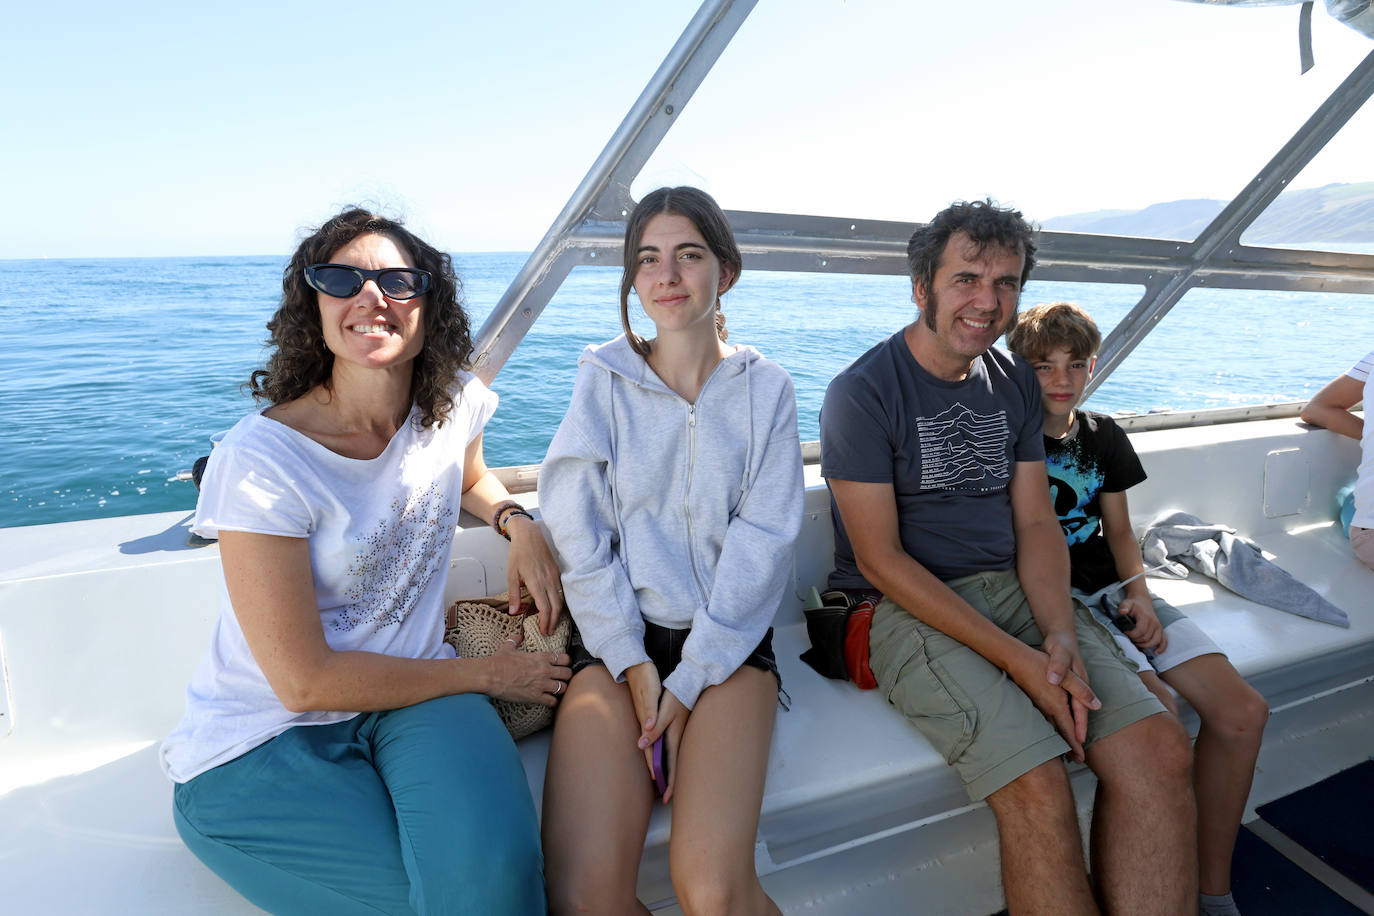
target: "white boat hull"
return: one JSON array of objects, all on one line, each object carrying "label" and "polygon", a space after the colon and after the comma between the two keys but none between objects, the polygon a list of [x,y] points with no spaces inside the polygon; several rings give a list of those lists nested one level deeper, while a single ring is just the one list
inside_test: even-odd
[{"label": "white boat hull", "polygon": [[[0,639],[5,685],[0,710],[0,892],[6,911],[30,913],[229,913],[256,911],[188,853],[175,833],[170,815],[171,787],[156,767],[156,745],[181,716],[184,687],[207,644],[222,585],[216,548],[187,546],[187,512],[0,530]],[[1264,546],[1276,562],[1351,614],[1349,631],[1242,600],[1202,577],[1151,584],[1226,648],[1237,668],[1266,694],[1274,711],[1252,791],[1252,807],[1374,756],[1374,574],[1356,562],[1335,520],[1334,492],[1354,474],[1356,443],[1282,419],[1132,434],[1151,480],[1130,492],[1138,524],[1166,509],[1183,509],[1207,520],[1228,523]],[[970,806],[953,772],[879,694],[821,678],[797,658],[808,645],[799,603],[809,586],[822,583],[830,565],[831,531],[827,493],[810,465],[804,531],[797,552],[794,594],[776,620],[775,646],[793,708],[778,715],[755,859],[766,887],[787,913],[989,913],[1002,907],[994,825],[985,806]],[[449,597],[501,590],[506,543],[484,527],[457,536]],[[654,817],[641,871],[640,897],[660,910],[675,912],[666,859],[668,812]],[[536,802],[540,799],[547,735],[522,741],[521,751]],[[1079,768],[1073,776],[1085,818],[1092,798],[1092,775]]]}]

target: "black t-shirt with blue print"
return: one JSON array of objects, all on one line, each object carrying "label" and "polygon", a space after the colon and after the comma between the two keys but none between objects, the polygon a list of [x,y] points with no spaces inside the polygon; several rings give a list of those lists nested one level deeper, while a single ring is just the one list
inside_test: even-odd
[{"label": "black t-shirt with blue print", "polygon": [[1070,549],[1072,587],[1088,592],[1094,592],[1116,581],[1118,577],[1113,556],[1103,534],[1099,493],[1124,491],[1146,479],[1146,474],[1124,431],[1109,416],[1079,409],[1077,430],[1072,437],[1065,439],[1044,438],[1047,468],[1052,499]]}]

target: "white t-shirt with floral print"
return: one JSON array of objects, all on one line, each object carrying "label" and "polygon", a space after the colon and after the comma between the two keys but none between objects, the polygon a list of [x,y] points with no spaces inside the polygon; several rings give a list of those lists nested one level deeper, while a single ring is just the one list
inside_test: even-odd
[{"label": "white t-shirt with floral print", "polygon": [[[448,420],[424,430],[416,407],[379,457],[363,460],[344,457],[284,425],[255,412],[241,419],[216,447],[204,475],[192,532],[209,538],[226,529],[307,539],[314,587],[326,642],[337,651],[359,650],[410,658],[453,658],[454,650],[443,641],[443,596],[452,542],[459,516],[465,450],[495,410],[497,397],[472,375],[463,372]],[[161,746],[162,767],[178,783],[237,757],[293,726],[336,723],[354,717],[357,712],[291,712],[281,704],[250,652],[226,592],[208,650],[187,689],[185,717]]]}]

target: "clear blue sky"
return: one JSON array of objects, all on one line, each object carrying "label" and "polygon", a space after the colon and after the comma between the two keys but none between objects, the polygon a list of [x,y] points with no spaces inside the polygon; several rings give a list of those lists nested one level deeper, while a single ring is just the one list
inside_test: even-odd
[{"label": "clear blue sky", "polygon": [[[691,0],[468,3],[90,3],[11,3],[0,42],[0,176],[10,217],[0,229],[0,258],[286,254],[299,234],[347,202],[372,202],[399,213],[431,241],[455,251],[527,250],[541,237],[697,6]],[[992,195],[1039,219],[1084,210],[1139,207],[1162,199],[1233,196],[1372,45],[1317,11],[1315,71],[1297,75],[1297,7],[1228,9],[1162,0],[1074,0],[896,3],[891,0],[763,0],[635,187],[694,180],[730,207],[918,220],[953,198]],[[1374,115],[1366,111],[1296,185],[1369,180]]]}]

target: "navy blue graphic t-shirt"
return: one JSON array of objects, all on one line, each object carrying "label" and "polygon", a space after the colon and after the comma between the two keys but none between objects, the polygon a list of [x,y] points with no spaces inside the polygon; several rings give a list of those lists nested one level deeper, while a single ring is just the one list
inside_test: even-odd
[{"label": "navy blue graphic t-shirt", "polygon": [[[1015,544],[1008,487],[1017,462],[1043,461],[1042,414],[1038,382],[1028,364],[995,346],[975,360],[966,379],[952,382],[937,378],[919,366],[900,331],[868,351],[834,378],[827,390],[820,421],[822,475],[828,479],[892,484],[897,505],[900,538],[907,553],[944,581],[977,572],[1010,569],[1015,563]],[[832,497],[832,515],[835,531],[835,569],[828,582],[831,588],[871,588],[859,571],[848,538]]]},{"label": "navy blue graphic t-shirt", "polygon": [[1069,545],[1072,587],[1092,593],[1118,580],[1114,558],[1103,534],[1099,492],[1123,492],[1146,479],[1146,474],[1124,431],[1109,416],[1080,409],[1077,413],[1078,425],[1074,435],[1066,439],[1044,438],[1047,468],[1054,506]]}]

